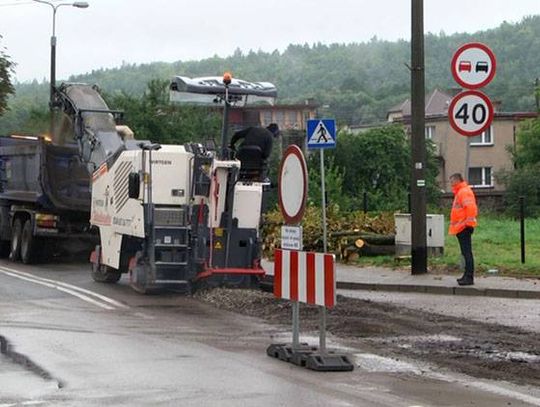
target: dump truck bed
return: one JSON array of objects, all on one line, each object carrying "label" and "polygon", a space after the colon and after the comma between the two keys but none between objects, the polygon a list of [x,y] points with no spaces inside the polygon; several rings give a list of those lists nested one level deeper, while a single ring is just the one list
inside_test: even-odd
[{"label": "dump truck bed", "polygon": [[45,209],[53,211],[58,210],[78,211],[89,212],[91,197],[89,174],[85,165],[80,161],[77,146],[73,145],[58,146],[49,142],[42,137],[30,137],[11,136],[7,137],[0,137],[0,199],[21,203],[36,204]]}]

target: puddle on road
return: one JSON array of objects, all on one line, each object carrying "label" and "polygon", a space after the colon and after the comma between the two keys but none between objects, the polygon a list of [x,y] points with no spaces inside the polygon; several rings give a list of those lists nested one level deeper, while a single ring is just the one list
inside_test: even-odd
[{"label": "puddle on road", "polygon": [[410,373],[420,375],[425,372],[417,365],[400,360],[367,353],[356,353],[354,356],[357,367],[368,372],[381,373]]}]

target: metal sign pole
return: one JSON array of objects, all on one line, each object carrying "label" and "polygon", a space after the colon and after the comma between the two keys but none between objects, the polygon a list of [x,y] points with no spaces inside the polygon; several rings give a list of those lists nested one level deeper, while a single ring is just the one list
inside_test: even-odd
[{"label": "metal sign pole", "polygon": [[293,301],[292,304],[292,332],[293,336],[292,345],[293,350],[295,350],[299,349],[299,302],[297,301]]},{"label": "metal sign pole", "polygon": [[469,182],[469,176],[470,158],[471,142],[471,138],[467,136],[466,142],[466,146],[465,165],[465,171],[463,175],[463,178]]},{"label": "metal sign pole", "polygon": [[[327,230],[326,207],[325,175],[324,158],[324,150],[322,147],[320,150],[320,160],[321,182],[322,208],[323,236],[323,252],[327,254]],[[320,334],[319,349],[321,354],[326,354],[326,309],[324,306],[320,306],[319,309],[320,318],[320,322],[319,326]]]},{"label": "metal sign pole", "polygon": [[[293,340],[292,345],[294,351],[300,348],[300,341],[299,337],[300,327],[300,301],[292,301],[292,326]],[[299,250],[303,250],[303,237],[301,238]],[[297,227],[301,227],[301,224],[298,224]]]}]

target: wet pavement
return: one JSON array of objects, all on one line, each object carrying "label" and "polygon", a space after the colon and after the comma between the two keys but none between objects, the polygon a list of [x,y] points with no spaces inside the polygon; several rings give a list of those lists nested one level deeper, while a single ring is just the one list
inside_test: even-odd
[{"label": "wet pavement", "polygon": [[0,262],[0,334],[8,340],[14,352],[24,355],[47,374],[48,378],[0,354],[0,407],[15,405],[86,406],[118,405],[187,406],[448,406],[473,405],[477,406],[540,405],[540,393],[533,389],[481,380],[458,374],[442,373],[412,361],[394,359],[374,354],[370,348],[356,347],[338,338],[331,338],[335,346],[342,347],[355,356],[357,368],[353,373],[319,373],[289,365],[266,356],[265,347],[286,334],[288,328],[267,323],[263,320],[216,308],[195,298],[169,293],[156,296],[142,296],[131,290],[123,279],[118,285],[104,285],[91,282],[87,265],[71,264],[36,266],[32,267]]}]

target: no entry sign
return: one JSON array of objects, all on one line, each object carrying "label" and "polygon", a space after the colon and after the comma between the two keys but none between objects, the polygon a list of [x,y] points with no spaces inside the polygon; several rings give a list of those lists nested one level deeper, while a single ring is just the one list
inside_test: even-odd
[{"label": "no entry sign", "polygon": [[457,50],[452,59],[451,66],[452,75],[458,84],[467,89],[477,89],[485,86],[491,82],[496,73],[496,59],[495,55],[489,47],[481,43],[469,43],[462,46]]},{"label": "no entry sign", "polygon": [[290,225],[299,223],[302,220],[306,205],[308,181],[307,174],[307,167],[304,156],[301,149],[295,145],[290,145],[286,150],[282,158],[279,176],[278,199],[279,206],[286,223]]},{"label": "no entry sign", "polygon": [[469,90],[461,93],[454,98],[450,104],[448,113],[451,126],[457,132],[465,136],[475,136],[480,134],[486,130],[491,124],[494,114],[493,106],[490,100],[486,95],[479,91]]}]

